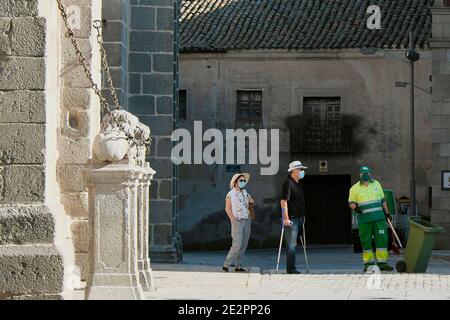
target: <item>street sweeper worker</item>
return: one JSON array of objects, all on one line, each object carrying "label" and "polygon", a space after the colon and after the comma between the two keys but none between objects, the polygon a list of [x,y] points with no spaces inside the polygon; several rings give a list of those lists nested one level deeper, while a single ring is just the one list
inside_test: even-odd
[{"label": "street sweeper worker", "polygon": [[[364,271],[377,264],[381,271],[391,271],[394,269],[387,264],[388,256],[388,241],[387,224],[386,219],[390,218],[387,204],[385,198],[383,189],[380,183],[373,179],[371,167],[363,166],[360,169],[360,181],[355,184],[350,190],[349,195],[349,206],[357,215],[360,239],[363,250],[363,258],[365,266]],[[375,256],[372,248],[372,239],[375,239],[376,251]]]},{"label": "street sweeper worker", "polygon": [[299,235],[303,234],[304,221],[305,217],[305,203],[303,187],[301,181],[305,176],[305,169],[308,169],[299,161],[294,161],[289,165],[288,174],[289,172],[288,178],[282,186],[281,205],[283,224],[285,229],[284,233],[287,249],[287,274],[298,274],[301,272],[297,270],[295,260],[295,254],[297,246],[297,239]]}]

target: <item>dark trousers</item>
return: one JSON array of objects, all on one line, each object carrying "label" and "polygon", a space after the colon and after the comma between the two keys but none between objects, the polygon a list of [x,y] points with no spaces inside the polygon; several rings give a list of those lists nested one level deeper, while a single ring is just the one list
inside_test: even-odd
[{"label": "dark trousers", "polygon": [[287,251],[287,259],[286,264],[288,272],[296,270],[296,257],[295,257],[297,245],[298,237],[301,236],[303,237],[303,229],[304,217],[299,218],[290,219],[294,224],[290,227],[285,227],[284,234],[284,239],[286,243]]}]

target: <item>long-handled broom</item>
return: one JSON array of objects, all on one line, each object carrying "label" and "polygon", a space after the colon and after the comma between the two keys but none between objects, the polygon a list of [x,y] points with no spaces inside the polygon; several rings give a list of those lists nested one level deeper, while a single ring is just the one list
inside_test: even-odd
[{"label": "long-handled broom", "polygon": [[392,248],[393,252],[397,255],[400,255],[401,253],[400,249],[404,250],[403,249],[403,246],[398,236],[392,223],[388,217],[387,220],[387,221],[396,240],[397,240],[398,244],[397,244],[395,240],[392,243]]}]

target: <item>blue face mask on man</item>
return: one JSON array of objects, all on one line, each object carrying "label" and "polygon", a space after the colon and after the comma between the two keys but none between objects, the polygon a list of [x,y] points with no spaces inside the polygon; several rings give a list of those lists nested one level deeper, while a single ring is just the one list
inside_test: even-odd
[{"label": "blue face mask on man", "polygon": [[300,179],[304,179],[305,175],[306,175],[305,171],[301,170],[303,171],[299,171],[299,177]]}]

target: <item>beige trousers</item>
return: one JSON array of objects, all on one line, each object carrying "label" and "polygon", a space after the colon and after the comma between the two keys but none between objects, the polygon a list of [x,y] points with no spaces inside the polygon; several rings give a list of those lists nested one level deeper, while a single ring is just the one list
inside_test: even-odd
[{"label": "beige trousers", "polygon": [[243,259],[246,251],[250,236],[251,230],[251,219],[246,219],[237,221],[231,224],[232,245],[224,263],[224,267],[230,267],[233,263],[236,269],[240,267],[240,263]]}]

